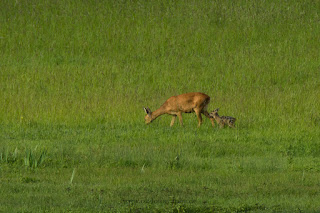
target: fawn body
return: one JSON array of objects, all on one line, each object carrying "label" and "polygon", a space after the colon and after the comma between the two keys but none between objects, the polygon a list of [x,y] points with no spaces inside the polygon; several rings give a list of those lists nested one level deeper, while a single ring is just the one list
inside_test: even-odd
[{"label": "fawn body", "polygon": [[161,107],[153,112],[148,108],[143,108],[146,113],[145,120],[146,125],[150,123],[158,117],[164,114],[172,115],[172,119],[170,125],[172,127],[178,115],[180,124],[183,125],[182,118],[182,113],[190,113],[195,112],[197,116],[198,122],[198,127],[200,127],[202,123],[202,119],[201,114],[203,114],[211,120],[212,126],[214,126],[214,119],[209,114],[207,110],[208,105],[210,102],[210,97],[203,93],[196,92],[192,93],[188,93],[170,97],[170,98],[163,103]]},{"label": "fawn body", "polygon": [[236,118],[228,116],[219,116],[218,112],[219,108],[215,110],[210,113],[210,116],[214,118],[219,125],[221,129],[227,125],[232,128],[235,128],[235,124]]}]

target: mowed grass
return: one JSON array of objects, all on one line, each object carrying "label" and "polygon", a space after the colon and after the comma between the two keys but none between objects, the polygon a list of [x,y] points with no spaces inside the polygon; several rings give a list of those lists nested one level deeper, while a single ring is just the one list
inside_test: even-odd
[{"label": "mowed grass", "polygon": [[[319,94],[320,4],[313,1],[278,2],[274,1],[116,1],[70,1],[56,2],[39,0],[31,3],[26,1],[1,1],[0,30],[0,189],[0,211],[7,212],[67,211],[78,212],[257,212],[319,212],[320,134]],[[184,114],[184,127],[180,127],[178,122],[170,129],[170,116],[162,116],[147,127],[143,122],[143,107],[157,108],[170,96],[193,91],[204,92],[211,97],[209,111],[219,107],[221,115],[237,117],[236,129],[212,128],[208,118],[198,130],[195,114]]]},{"label": "mowed grass", "polygon": [[[94,128],[36,127],[13,129],[5,131],[6,138],[1,138],[3,143],[1,173],[2,203],[8,204],[1,207],[3,211],[15,210],[20,211],[30,210],[37,211],[43,210],[52,211],[72,210],[79,211],[183,211],[219,211],[223,212],[248,211],[297,211],[301,209],[308,211],[318,211],[319,197],[319,151],[316,146],[319,140],[319,134],[293,133],[284,137],[278,132],[219,129],[212,129],[208,121],[199,131],[190,125],[184,128],[176,127],[172,128],[156,125],[156,129],[150,126],[146,129],[143,125],[131,126],[98,126]],[[35,168],[25,165],[26,152],[29,148],[37,160],[42,151],[46,151],[45,160]]]}]

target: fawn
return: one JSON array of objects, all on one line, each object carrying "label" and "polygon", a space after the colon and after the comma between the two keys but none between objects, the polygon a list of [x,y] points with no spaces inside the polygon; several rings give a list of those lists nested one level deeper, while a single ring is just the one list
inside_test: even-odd
[{"label": "fawn", "polygon": [[210,113],[210,116],[214,118],[219,125],[221,129],[227,125],[232,128],[235,128],[235,124],[236,118],[228,116],[219,116],[218,112],[219,108],[217,109],[216,109]]}]

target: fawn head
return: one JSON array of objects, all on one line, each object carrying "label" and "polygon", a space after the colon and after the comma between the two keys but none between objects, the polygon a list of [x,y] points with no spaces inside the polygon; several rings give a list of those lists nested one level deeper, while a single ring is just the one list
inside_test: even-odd
[{"label": "fawn head", "polygon": [[146,124],[150,124],[153,120],[152,119],[152,112],[149,108],[149,107],[145,108],[144,109],[144,110],[146,114],[145,118],[145,122]]},{"label": "fawn head", "polygon": [[219,108],[216,109],[209,114],[211,117],[217,116],[218,114]]}]

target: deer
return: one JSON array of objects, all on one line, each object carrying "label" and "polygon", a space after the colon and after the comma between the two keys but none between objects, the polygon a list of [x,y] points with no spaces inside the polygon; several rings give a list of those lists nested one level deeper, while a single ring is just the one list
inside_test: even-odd
[{"label": "deer", "polygon": [[235,124],[236,118],[228,116],[219,116],[218,112],[219,110],[219,108],[216,109],[209,114],[209,115],[215,119],[218,124],[219,124],[220,128],[224,128],[227,125],[232,128],[235,128]]},{"label": "deer", "polygon": [[157,118],[162,115],[167,114],[172,115],[172,119],[170,125],[171,128],[175,123],[177,116],[179,119],[180,125],[183,126],[182,113],[191,113],[195,112],[198,120],[198,127],[200,127],[202,123],[202,118],[201,114],[203,114],[210,119],[213,127],[214,127],[214,118],[210,116],[207,110],[208,105],[210,102],[210,97],[203,93],[197,92],[189,93],[173,96],[168,99],[156,110],[152,112],[149,107],[145,107],[144,110],[146,114],[145,117],[145,124],[149,124]]}]

